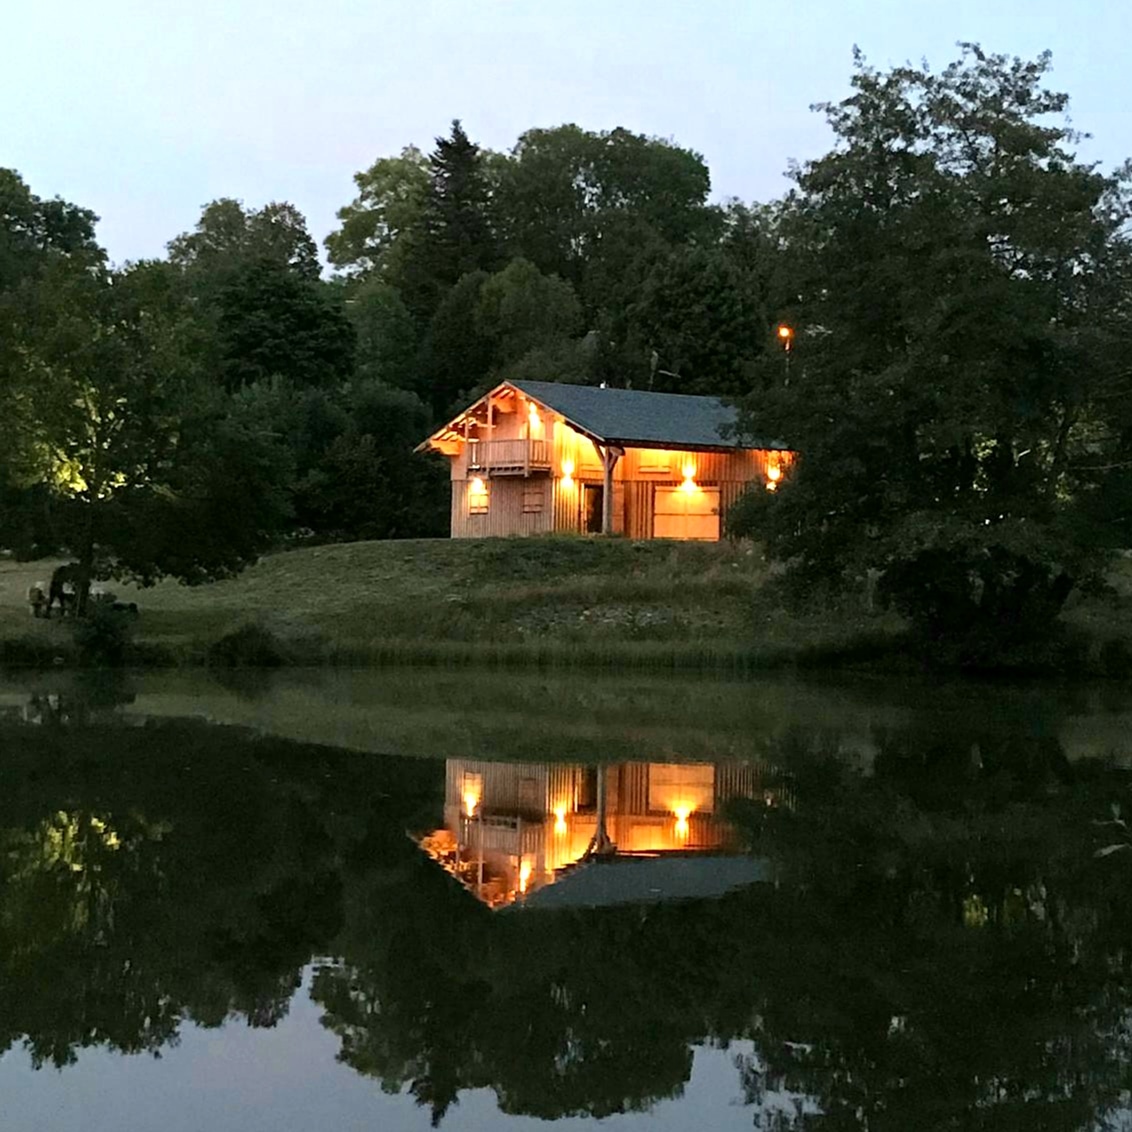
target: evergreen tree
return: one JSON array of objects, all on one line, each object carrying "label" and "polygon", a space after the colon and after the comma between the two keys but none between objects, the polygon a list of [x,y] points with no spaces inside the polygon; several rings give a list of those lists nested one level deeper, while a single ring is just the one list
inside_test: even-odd
[{"label": "evergreen tree", "polygon": [[476,271],[493,271],[499,264],[499,251],[489,212],[490,190],[482,152],[467,136],[459,120],[454,120],[450,137],[436,139],[436,149],[430,156],[430,184],[420,223],[417,253],[405,267],[404,298],[415,314],[430,316],[436,310],[445,293],[463,276]]}]

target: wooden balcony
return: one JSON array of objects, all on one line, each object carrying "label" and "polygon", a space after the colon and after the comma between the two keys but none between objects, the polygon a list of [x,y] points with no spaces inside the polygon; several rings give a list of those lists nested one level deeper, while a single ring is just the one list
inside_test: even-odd
[{"label": "wooden balcony", "polygon": [[486,440],[473,440],[468,443],[468,471],[485,472],[490,475],[519,475],[528,476],[534,473],[541,474],[550,473],[552,465],[552,447],[550,441],[544,439]]}]

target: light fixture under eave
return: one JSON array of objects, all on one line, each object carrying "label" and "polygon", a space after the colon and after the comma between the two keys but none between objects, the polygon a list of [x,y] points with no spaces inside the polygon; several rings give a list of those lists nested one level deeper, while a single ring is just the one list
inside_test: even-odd
[{"label": "light fixture under eave", "polygon": [[776,455],[771,457],[768,461],[766,474],[767,478],[766,489],[771,492],[776,491],[779,482],[782,476],[782,472],[778,457]]},{"label": "light fixture under eave", "polygon": [[682,467],[682,472],[684,479],[681,485],[681,490],[687,493],[693,493],[699,489],[694,478],[696,470],[695,465],[690,462],[685,462]]},{"label": "light fixture under eave", "polygon": [[573,482],[573,475],[575,468],[574,460],[566,458],[561,461],[561,478],[560,482],[565,486],[570,487]]},{"label": "light fixture under eave", "polygon": [[554,830],[556,835],[563,835],[567,832],[566,815],[566,811],[565,807],[559,807],[554,810],[555,820]]},{"label": "light fixture under eave", "polygon": [[692,810],[686,807],[678,807],[673,811],[676,818],[675,827],[675,835],[678,841],[683,841],[687,839],[689,828],[688,819]]}]

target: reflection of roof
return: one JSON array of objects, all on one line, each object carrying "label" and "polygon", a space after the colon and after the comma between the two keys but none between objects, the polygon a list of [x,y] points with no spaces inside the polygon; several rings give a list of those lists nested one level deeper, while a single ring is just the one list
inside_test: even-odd
[{"label": "reflection of roof", "polygon": [[534,381],[511,381],[512,385],[543,405],[557,412],[590,436],[610,443],[633,446],[661,445],[682,448],[713,447],[786,449],[784,444],[773,442],[739,440],[734,434],[724,437],[721,430],[735,427],[737,411],[718,398]]},{"label": "reflection of roof", "polygon": [[730,890],[770,879],[770,863],[764,859],[742,856],[696,855],[666,855],[651,857],[614,857],[608,860],[598,859],[559,873],[554,882],[538,888],[512,908],[543,909],[605,906],[721,896]]}]

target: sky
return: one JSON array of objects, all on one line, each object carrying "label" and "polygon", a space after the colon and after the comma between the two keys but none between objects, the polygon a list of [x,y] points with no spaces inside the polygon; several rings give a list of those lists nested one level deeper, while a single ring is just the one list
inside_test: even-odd
[{"label": "sky", "polygon": [[922,59],[938,69],[957,56],[958,40],[978,41],[986,50],[1030,57],[1047,48],[1054,52],[1053,86],[1071,93],[1073,125],[1094,135],[1079,152],[1109,168],[1132,155],[1132,4],[1122,0],[778,0],[392,0],[0,0],[0,166],[16,168],[40,197],[62,196],[99,214],[99,238],[116,262],[162,255],[167,240],[193,226],[204,203],[228,195],[253,206],[286,199],[302,209],[319,243],[335,226],[335,211],[353,197],[352,173],[412,143],[427,151],[457,116],[480,146],[507,151],[525,129],[573,122],[595,131],[619,126],[669,139],[703,154],[711,170],[714,199],[770,200],[785,191],[787,164],[825,153],[832,138],[812,103],[846,95],[854,44],[879,68]]}]

